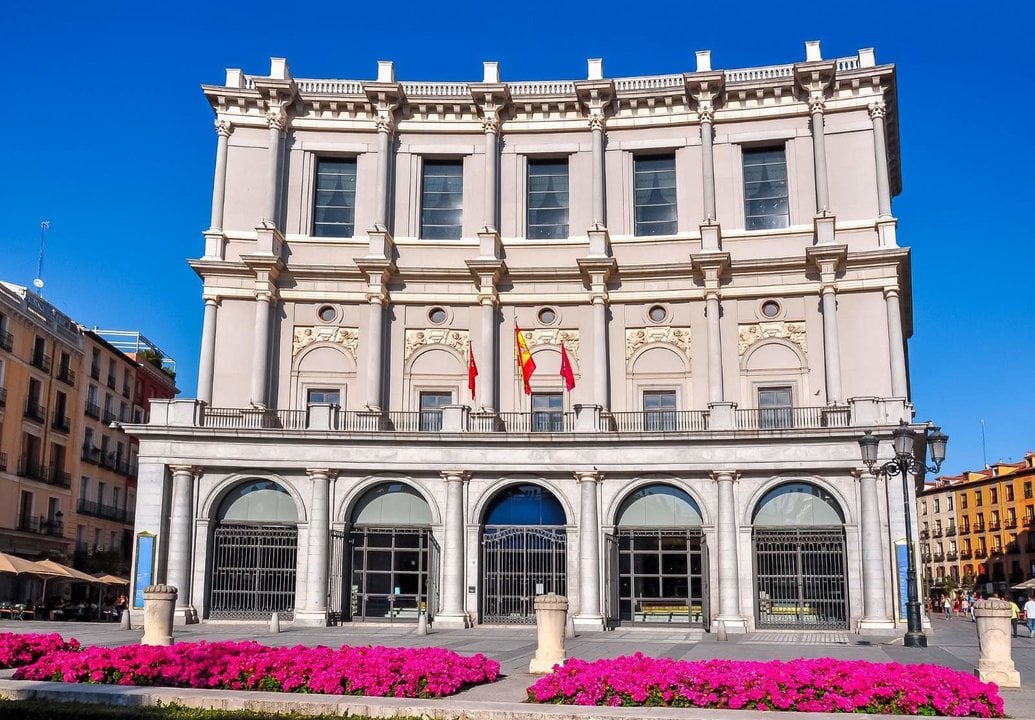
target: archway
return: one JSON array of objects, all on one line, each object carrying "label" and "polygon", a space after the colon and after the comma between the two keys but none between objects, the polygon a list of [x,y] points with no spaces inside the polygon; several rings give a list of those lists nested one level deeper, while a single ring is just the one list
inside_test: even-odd
[{"label": "archway", "polygon": [[553,592],[559,595],[566,595],[566,538],[564,509],[555,496],[543,487],[527,483],[512,486],[500,491],[488,504],[484,515],[482,541],[482,563],[481,621],[485,623],[530,624],[535,622],[533,602],[536,595]]},{"label": "archway", "polygon": [[437,605],[437,583],[439,551],[431,533],[432,513],[427,501],[413,488],[403,482],[386,482],[371,488],[360,497],[353,508],[348,533],[332,533],[332,567],[344,569],[344,576],[350,579],[347,588],[331,574],[331,612],[340,614],[346,607],[348,617],[355,621],[416,620],[422,610],[433,616]]},{"label": "archway", "polygon": [[212,541],[213,552],[209,612],[210,618],[265,619],[275,612],[286,618],[292,618],[295,602],[298,507],[284,488],[271,480],[255,479],[234,486],[224,496],[216,509]]},{"label": "archway", "polygon": [[755,507],[752,519],[757,623],[759,627],[848,629],[848,604],[844,512],[832,494],[811,482],[792,482],[777,486],[764,495]]},{"label": "archway", "polygon": [[623,500],[616,514],[616,533],[607,538],[608,576],[605,582],[608,593],[608,615],[611,622],[636,623],[668,623],[705,625],[709,619],[707,576],[707,550],[702,529],[702,513],[693,498],[681,489],[665,484],[650,484],[635,490]]}]

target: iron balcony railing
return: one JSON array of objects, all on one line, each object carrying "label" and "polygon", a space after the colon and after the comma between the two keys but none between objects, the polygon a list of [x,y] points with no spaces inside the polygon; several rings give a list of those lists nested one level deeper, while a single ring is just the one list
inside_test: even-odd
[{"label": "iron balcony railing", "polygon": [[960,527],[959,532],[960,535],[969,535],[971,531],[969,525],[965,525]]},{"label": "iron balcony railing", "polygon": [[970,559],[972,556],[972,552],[969,550],[961,550],[960,553],[960,558],[963,559]]},{"label": "iron balcony railing", "polygon": [[7,471],[7,452],[0,452],[0,471]]},{"label": "iron balcony railing", "polygon": [[23,515],[18,517],[17,529],[24,532],[28,532],[58,537],[63,536],[63,522],[60,520],[50,520],[45,516]]},{"label": "iron balcony railing", "polygon": [[1017,542],[1011,542],[1006,544],[1006,554],[1017,554],[1019,551],[1019,547]]},{"label": "iron balcony railing", "polygon": [[979,548],[974,551],[975,558],[986,558],[987,554],[986,550]]},{"label": "iron balcony railing", "polygon": [[973,526],[973,531],[976,533],[980,533],[985,531],[985,527],[983,523],[975,523]]},{"label": "iron balcony railing", "polygon": [[103,417],[102,421],[106,424],[110,424],[118,419],[116,414],[114,410],[110,409],[105,409],[103,413]]},{"label": "iron balcony railing", "polygon": [[946,554],[946,559],[950,561],[954,561],[956,560],[958,556],[957,552],[953,551],[948,551]]},{"label": "iron balcony railing", "polygon": [[941,562],[945,560],[945,556],[943,552],[935,552],[933,555],[933,560],[936,562]]},{"label": "iron balcony railing", "polygon": [[950,526],[945,529],[945,535],[950,537],[956,535],[956,529],[954,526]]},{"label": "iron balcony railing", "polygon": [[1004,528],[1016,528],[1017,522],[1015,518],[1008,518],[1004,523]]},{"label": "iron balcony railing", "polygon": [[92,365],[90,373],[92,379],[99,380],[100,376],[100,369],[99,365]]},{"label": "iron balcony railing", "polygon": [[98,464],[100,457],[100,449],[89,444],[84,444],[81,451],[81,459],[92,464]]},{"label": "iron balcony railing", "polygon": [[39,351],[33,353],[30,360],[30,364],[46,373],[50,372],[52,365],[52,358],[44,353]]},{"label": "iron balcony railing", "polygon": [[46,418],[46,408],[38,403],[31,400],[26,400],[23,416],[28,419],[41,423],[45,422]]},{"label": "iron balcony railing", "polygon": [[78,512],[81,514],[121,522],[126,522],[127,518],[127,510],[116,506],[98,503],[81,497],[78,501]]},{"label": "iron balcony railing", "polygon": [[129,386],[124,384],[122,390],[122,396],[128,399],[131,395],[131,391]]},{"label": "iron balcony railing", "polygon": [[932,532],[932,537],[937,538],[939,538],[943,536],[943,532],[941,528],[935,528]]},{"label": "iron balcony railing", "polygon": [[99,406],[95,403],[91,402],[87,402],[85,408],[85,414],[90,417],[96,419],[100,419],[101,414],[101,410]]},{"label": "iron balcony railing", "polygon": [[736,409],[736,428],[742,430],[779,430],[828,427],[837,428],[845,428],[849,426],[849,407],[782,407],[780,408],[745,409]]},{"label": "iron balcony railing", "polygon": [[114,375],[109,374],[107,378],[107,386],[111,389],[115,389],[117,385],[117,381]]},{"label": "iron balcony railing", "polygon": [[70,386],[75,386],[76,374],[74,370],[67,366],[59,367],[59,371],[57,376],[58,380]]},{"label": "iron balcony railing", "polygon": [[49,484],[67,488],[71,488],[71,474],[63,470],[60,466],[52,465],[47,470],[45,481]]},{"label": "iron balcony railing", "polygon": [[988,528],[990,532],[1000,531],[1000,524],[997,520],[993,522],[989,523]]},{"label": "iron balcony railing", "polygon": [[24,456],[19,460],[16,472],[19,476],[36,480],[40,482],[47,482],[47,476],[46,468],[37,459]]},{"label": "iron balcony railing", "polygon": [[70,417],[56,414],[55,415],[52,420],[51,428],[55,430],[67,434],[70,430]]},{"label": "iron balcony railing", "polygon": [[0,330],[0,349],[11,353],[13,349],[13,341],[14,337],[13,334],[5,330]]},{"label": "iron balcony railing", "polygon": [[706,411],[682,410],[659,410],[657,411],[629,412],[616,412],[610,414],[612,430],[618,432],[691,432],[707,430],[708,415]]},{"label": "iron balcony railing", "polygon": [[919,533],[919,537],[922,539],[927,539],[931,536],[930,535],[929,531],[926,529],[922,529]]},{"label": "iron balcony railing", "polygon": [[0,407],[6,407],[7,392],[6,388],[0,386]]}]

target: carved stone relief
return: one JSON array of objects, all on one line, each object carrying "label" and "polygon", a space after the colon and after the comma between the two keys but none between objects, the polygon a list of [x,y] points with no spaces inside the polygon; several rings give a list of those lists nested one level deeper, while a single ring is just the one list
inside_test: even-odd
[{"label": "carved stone relief", "polygon": [[807,341],[805,323],[778,321],[767,321],[753,324],[739,325],[739,353],[742,357],[748,348],[761,340],[772,338],[779,338],[787,340],[800,348],[803,354],[807,356]]},{"label": "carved stone relief", "polygon": [[537,328],[537,329],[521,331],[530,350],[539,345],[564,345],[568,353],[576,359],[579,357],[580,335],[578,330],[551,328]]},{"label": "carved stone relief", "polygon": [[306,347],[316,342],[329,342],[339,345],[350,354],[353,360],[357,360],[358,356],[359,333],[358,328],[354,328],[319,326],[295,326],[292,344],[292,356],[296,357]]},{"label": "carved stone relief", "polygon": [[470,340],[470,333],[466,330],[456,330],[448,328],[427,328],[421,329],[405,330],[405,342],[404,359],[408,359],[419,349],[429,345],[443,345],[451,348],[466,357]]},{"label": "carved stone relief", "polygon": [[630,359],[635,352],[645,345],[660,342],[666,343],[681,349],[687,360],[691,358],[690,342],[691,338],[690,328],[683,328],[667,326],[651,326],[639,328],[627,328],[626,333],[626,359]]}]

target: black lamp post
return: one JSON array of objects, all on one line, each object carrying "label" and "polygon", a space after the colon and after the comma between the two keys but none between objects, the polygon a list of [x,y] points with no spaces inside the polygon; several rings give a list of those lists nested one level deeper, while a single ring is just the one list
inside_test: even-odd
[{"label": "black lamp post", "polygon": [[[927,638],[923,632],[917,582],[912,530],[909,485],[909,477],[919,470],[926,470],[933,473],[938,472],[945,456],[948,437],[936,426],[928,427],[923,435],[924,444],[919,457],[915,456],[917,435],[905,421],[901,423],[892,433],[895,458],[880,465],[878,471],[888,477],[902,475],[905,531],[907,550],[907,632],[904,638],[904,645],[908,647],[927,647]],[[877,463],[879,439],[867,430],[859,442],[863,462],[872,473]],[[929,447],[933,466],[926,466],[926,455]]]}]

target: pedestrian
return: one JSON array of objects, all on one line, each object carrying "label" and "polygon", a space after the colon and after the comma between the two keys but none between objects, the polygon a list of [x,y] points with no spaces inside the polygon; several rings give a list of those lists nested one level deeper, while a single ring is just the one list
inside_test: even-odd
[{"label": "pedestrian", "polygon": [[1029,632],[1029,638],[1035,637],[1035,595],[1029,595],[1027,600],[1024,605],[1024,611],[1026,620],[1026,624]]},{"label": "pedestrian", "polygon": [[1021,612],[1015,600],[1012,597],[1007,599],[1011,607],[1011,616],[1012,638],[1018,638],[1017,630],[1020,613]]},{"label": "pedestrian", "polygon": [[960,600],[961,616],[960,614],[961,619],[969,619],[972,612],[970,602],[965,596]]},{"label": "pedestrian", "polygon": [[953,611],[953,604],[951,598],[947,595],[945,595],[943,601],[943,611],[946,619],[951,619]]},{"label": "pedestrian", "polygon": [[957,618],[962,618],[962,603],[960,594],[956,593],[953,599],[953,606],[954,616]]}]

